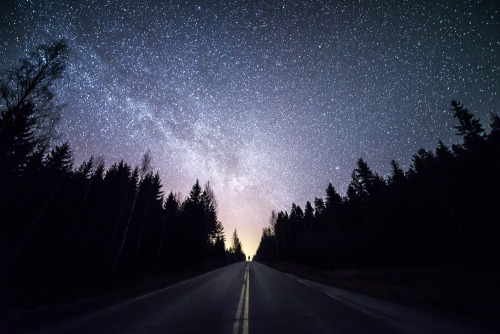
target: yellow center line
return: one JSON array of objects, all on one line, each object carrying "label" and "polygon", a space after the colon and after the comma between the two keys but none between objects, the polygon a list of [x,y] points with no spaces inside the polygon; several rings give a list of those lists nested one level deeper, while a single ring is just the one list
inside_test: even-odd
[{"label": "yellow center line", "polygon": [[239,302],[235,319],[236,319],[234,324],[233,325],[233,334],[238,334],[239,330],[240,319],[241,315],[241,310],[243,302],[244,294],[245,290],[245,286],[243,285],[241,292],[240,298]]},{"label": "yellow center line", "polygon": [[[247,264],[245,275],[245,282],[242,287],[240,298],[236,314],[235,324],[234,322],[233,327],[233,334],[239,334],[240,324],[240,320],[243,320],[243,334],[248,334],[248,325],[249,303],[249,265]],[[243,301],[245,301],[244,305],[243,318],[242,317],[242,313]]]},{"label": "yellow center line", "polygon": [[249,308],[249,270],[247,266],[247,269],[246,291],[245,302],[244,320],[243,327],[243,334],[248,334],[248,328]]}]

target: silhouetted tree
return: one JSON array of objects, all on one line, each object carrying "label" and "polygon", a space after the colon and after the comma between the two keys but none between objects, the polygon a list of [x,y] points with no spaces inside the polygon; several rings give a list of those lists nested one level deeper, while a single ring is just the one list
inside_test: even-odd
[{"label": "silhouetted tree", "polygon": [[388,183],[391,185],[401,185],[405,182],[406,178],[404,174],[404,172],[400,167],[398,163],[394,160],[391,161],[391,166],[392,172],[390,176],[389,175]]},{"label": "silhouetted tree", "polygon": [[454,127],[458,130],[458,135],[462,136],[464,140],[464,144],[465,148],[470,148],[478,143],[477,142],[483,138],[485,132],[480,123],[480,120],[476,118],[459,102],[453,100],[451,103],[451,110],[454,111],[454,115],[459,121],[459,125]]},{"label": "silhouetted tree", "polygon": [[[271,215],[269,219],[269,231],[268,236],[273,239],[275,248],[274,250],[275,258],[273,258],[274,261],[274,259],[278,261],[280,260],[280,256],[278,243],[277,230],[277,218],[278,218],[276,213],[273,209]],[[270,258],[267,259],[270,260]]]},{"label": "silhouetted tree", "polygon": [[72,155],[69,144],[70,143],[66,142],[61,145],[56,146],[55,148],[51,150],[47,157],[45,161],[45,165],[50,171],[59,173],[60,174],[67,174],[71,172],[73,167]]},{"label": "silhouetted tree", "polygon": [[324,205],[324,209],[321,208],[323,203],[322,202],[316,203],[319,205],[318,209],[325,215],[324,219],[327,226],[332,226],[334,222],[339,216],[341,208],[342,203],[342,199],[335,189],[330,182],[325,191],[326,199]]},{"label": "silhouetted tree", "polygon": [[41,45],[28,57],[21,60],[18,68],[2,73],[0,79],[0,172],[5,173],[18,173],[22,171],[30,155],[37,151],[43,151],[47,146],[50,139],[53,135],[55,126],[59,118],[58,109],[53,104],[53,96],[52,87],[56,80],[61,78],[66,62],[66,46],[64,42],[58,41],[49,46]]},{"label": "silhouetted tree", "polygon": [[351,182],[349,186],[352,190],[349,199],[353,200],[358,199],[363,202],[367,201],[370,197],[370,195],[375,195],[377,191],[379,191],[383,183],[383,180],[376,173],[372,172],[365,161],[361,157],[357,163],[357,168],[355,168],[351,176]]},{"label": "silhouetted tree", "polygon": [[[496,237],[500,232],[496,200],[500,183],[500,118],[494,115],[490,133],[486,134],[480,122],[465,108],[453,100],[452,109],[459,122],[457,133],[465,139],[463,145],[454,145],[452,149],[440,141],[435,151],[420,149],[413,157],[410,169],[405,173],[394,159],[391,163],[391,173],[386,180],[371,170],[363,159],[359,158],[345,197],[338,195],[330,183],[326,190],[326,201],[315,198],[315,212],[312,226],[323,226],[317,229],[308,229],[312,208],[308,201],[304,215],[298,214],[298,207],[293,203],[289,216],[281,211],[277,216],[275,224],[270,223],[270,228],[264,228],[255,259],[261,261],[287,260],[320,267],[339,268],[384,268],[392,266],[453,265],[469,265],[499,268],[496,256],[500,250]],[[276,248],[283,255],[279,260],[272,251]],[[277,240],[280,247],[271,247],[273,239]],[[304,228],[300,228],[300,221],[305,222]]]},{"label": "silhouetted tree", "polygon": [[52,85],[61,78],[64,67],[66,46],[61,41],[50,46],[41,46],[29,57],[23,60],[17,69],[3,73],[0,78],[0,204],[0,294],[17,289],[32,289],[31,297],[52,300],[71,291],[100,291],[111,282],[126,280],[146,274],[167,273],[171,270],[203,263],[210,266],[228,263],[229,253],[225,248],[225,239],[223,225],[217,218],[217,202],[209,182],[202,191],[198,180],[186,201],[171,192],[164,203],[160,175],[151,170],[151,159],[149,151],[143,156],[140,167],[133,169],[123,161],[113,164],[107,171],[103,159],[92,156],[74,169],[70,146],[68,142],[50,148],[55,122],[58,118],[58,109],[53,103]]},{"label": "silhouetted tree", "polygon": [[308,229],[312,228],[313,224],[314,214],[314,210],[312,207],[311,203],[308,201],[307,200],[305,208],[303,221],[304,223],[304,228]]},{"label": "silhouetted tree", "polygon": [[314,207],[315,214],[315,218],[319,219],[323,214],[325,209],[325,205],[323,199],[321,198],[315,198],[314,203],[315,209]]},{"label": "silhouetted tree", "polygon": [[178,220],[180,201],[172,192],[170,192],[164,204],[164,219],[160,239],[160,244],[158,248],[157,259],[157,266],[160,266],[161,261],[168,261],[173,262],[173,259],[168,259],[169,255],[173,258],[172,254],[180,253],[181,249],[179,241],[179,233],[180,235]]},{"label": "silhouetted tree", "polygon": [[237,230],[235,229],[232,236],[230,252],[233,260],[235,262],[241,261],[245,261],[246,257],[244,253],[243,253],[241,241],[239,239],[237,232]]},{"label": "silhouetted tree", "polygon": [[326,210],[334,210],[338,209],[341,204],[342,200],[341,197],[336,191],[331,183],[329,183],[329,184],[325,192],[326,192],[326,201],[325,206]]},{"label": "silhouetted tree", "polygon": [[500,117],[497,113],[493,116],[493,120],[491,126],[491,132],[488,137],[489,140],[498,140],[498,139],[500,136]]}]

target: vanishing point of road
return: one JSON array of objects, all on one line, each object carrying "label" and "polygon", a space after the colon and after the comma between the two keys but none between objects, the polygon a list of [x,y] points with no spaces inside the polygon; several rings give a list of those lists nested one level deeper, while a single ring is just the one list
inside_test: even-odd
[{"label": "vanishing point of road", "polygon": [[477,321],[449,317],[374,298],[302,279],[276,270],[257,262],[240,262],[208,273],[172,286],[135,298],[45,330],[45,333],[228,333],[232,334],[265,333],[432,333],[498,333],[498,327]]}]

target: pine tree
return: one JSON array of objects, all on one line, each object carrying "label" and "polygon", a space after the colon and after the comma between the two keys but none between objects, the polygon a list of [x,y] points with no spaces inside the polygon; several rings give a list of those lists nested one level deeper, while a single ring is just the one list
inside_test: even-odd
[{"label": "pine tree", "polygon": [[58,108],[53,105],[53,97],[52,86],[62,75],[66,61],[65,53],[67,48],[64,42],[58,41],[49,46],[41,45],[28,57],[21,60],[18,68],[0,73],[0,172],[18,174],[22,172],[29,160],[29,156],[46,149],[50,140],[53,136],[55,126],[59,118]]},{"label": "pine tree", "polygon": [[315,209],[314,207],[315,213],[315,218],[318,219],[321,217],[325,209],[325,205],[323,199],[321,198],[315,198],[314,203]]},{"label": "pine tree", "polygon": [[459,102],[453,100],[451,103],[451,110],[454,111],[454,115],[459,121],[459,125],[454,127],[458,130],[457,136],[458,135],[462,136],[464,140],[464,147],[468,149],[474,146],[483,138],[485,134],[485,130],[483,129],[479,119],[475,118],[473,114]]},{"label": "pine tree", "polygon": [[191,204],[197,205],[200,203],[201,199],[201,195],[202,191],[199,182],[199,180],[196,180],[196,182],[193,186],[188,199],[188,203],[193,203]]},{"label": "pine tree", "polygon": [[307,228],[311,228],[313,223],[314,217],[314,210],[312,207],[311,203],[308,201],[307,200],[305,208],[303,221],[304,223],[304,227]]},{"label": "pine tree", "polygon": [[34,150],[37,143],[34,134],[35,119],[32,118],[33,110],[31,104],[27,104],[4,111],[0,114],[0,171],[4,173],[20,175],[27,165],[29,156]]},{"label": "pine tree", "polygon": [[234,261],[243,261],[247,258],[246,257],[242,250],[242,245],[237,233],[237,232],[236,228],[233,233],[231,246],[230,251],[232,255]]},{"label": "pine tree", "polygon": [[331,182],[329,184],[325,191],[326,195],[326,199],[325,208],[328,211],[332,211],[336,210],[340,206],[342,201],[341,197],[337,192],[333,186]]},{"label": "pine tree", "polygon": [[412,164],[410,168],[409,175],[413,176],[418,175],[422,176],[428,174],[434,167],[436,160],[436,158],[432,151],[424,150],[426,149],[421,148],[416,155],[413,155]]},{"label": "pine tree", "polygon": [[65,174],[67,174],[71,172],[73,165],[72,159],[72,155],[69,144],[70,143],[66,142],[61,145],[56,146],[48,155],[45,161],[45,165],[50,171]]},{"label": "pine tree", "polygon": [[398,163],[394,160],[391,161],[391,166],[392,172],[388,180],[390,185],[400,186],[405,182],[406,178],[404,172],[400,167]]},{"label": "pine tree", "polygon": [[62,78],[62,74],[66,65],[66,44],[62,41],[58,41],[50,45],[41,45],[28,57],[21,60],[18,68],[4,72],[0,76],[0,163],[4,163],[13,150],[17,155],[36,148],[42,150],[46,148],[53,134],[55,126],[59,118],[58,108],[53,105],[53,95],[52,86],[57,80]]},{"label": "pine tree", "polygon": [[277,221],[278,217],[275,211],[273,210],[272,209],[271,215],[269,219],[270,233],[274,239],[274,244],[276,256],[276,260],[279,261],[280,259],[280,255],[279,251],[278,240]]}]

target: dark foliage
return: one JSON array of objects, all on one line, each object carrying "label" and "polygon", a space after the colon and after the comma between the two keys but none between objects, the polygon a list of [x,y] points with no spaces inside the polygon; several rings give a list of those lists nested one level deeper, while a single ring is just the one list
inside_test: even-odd
[{"label": "dark foliage", "polygon": [[243,251],[242,249],[242,245],[237,234],[237,230],[235,229],[233,233],[230,251],[230,254],[232,262],[246,261],[246,256]]},{"label": "dark foliage", "polygon": [[172,269],[206,263],[210,261],[222,264],[228,262],[231,253],[226,251],[223,227],[218,220],[214,204],[215,198],[209,184],[202,192],[197,180],[189,197],[184,201],[170,193],[164,202],[160,176],[150,171],[141,175],[138,168],[132,169],[130,165],[122,161],[105,170],[103,160],[92,158],[73,170],[70,146],[66,143],[53,149],[44,158],[39,169],[33,174],[23,173],[2,187],[1,226],[1,241],[2,281],[9,285],[38,284],[42,286],[75,279],[96,284],[147,274],[161,273]]},{"label": "dark foliage", "polygon": [[206,264],[226,264],[234,255],[226,250],[223,227],[217,218],[217,202],[209,183],[202,189],[197,180],[186,201],[170,192],[165,201],[159,174],[151,171],[149,151],[145,154],[140,167],[133,168],[123,160],[106,170],[103,158],[92,157],[74,169],[69,142],[49,149],[58,108],[53,103],[52,85],[63,76],[66,46],[61,41],[49,46],[41,46],[15,70],[4,73],[0,85],[0,279],[3,289],[30,286],[34,289],[52,291],[69,285],[91,287],[148,274],[154,275],[182,267]]},{"label": "dark foliage", "polygon": [[303,216],[299,206],[292,204],[290,215],[286,212],[272,213],[270,227],[264,229],[255,259],[263,261],[292,261],[320,267],[337,268],[380,268],[429,265],[433,266],[448,265],[475,266],[499,270],[500,244],[497,239],[500,234],[500,219],[497,208],[500,192],[500,119],[495,115],[488,135],[477,118],[459,103],[453,100],[451,109],[460,124],[456,128],[464,143],[455,146],[451,149],[440,142],[435,152],[422,149],[415,155],[410,169],[405,173],[395,160],[391,162],[392,174],[385,180],[371,170],[363,159],[359,159],[345,197],[341,197],[330,183],[326,190],[326,200],[315,198],[313,211],[308,201]]}]

